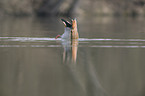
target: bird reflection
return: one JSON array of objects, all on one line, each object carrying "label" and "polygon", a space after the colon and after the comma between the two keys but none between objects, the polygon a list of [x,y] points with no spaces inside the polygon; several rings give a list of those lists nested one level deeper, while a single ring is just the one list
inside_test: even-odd
[{"label": "bird reflection", "polygon": [[62,40],[62,44],[64,49],[63,56],[63,62],[66,63],[73,62],[71,63],[76,63],[77,57],[78,44],[78,40],[77,39],[74,39],[70,40]]}]

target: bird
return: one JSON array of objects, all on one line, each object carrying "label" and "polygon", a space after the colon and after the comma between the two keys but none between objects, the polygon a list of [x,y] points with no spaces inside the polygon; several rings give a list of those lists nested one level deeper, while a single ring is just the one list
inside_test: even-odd
[{"label": "bird", "polygon": [[57,35],[55,39],[59,38],[57,37],[61,37],[61,38],[66,40],[77,39],[79,38],[79,36],[77,28],[77,22],[76,17],[75,19],[71,19],[71,22],[67,21],[63,19],[60,20],[63,22],[63,23],[65,27],[64,29],[64,33],[61,35]]},{"label": "bird", "polygon": [[77,19],[76,18],[72,20],[72,24],[71,37],[73,39],[78,39],[79,37],[77,25]]}]

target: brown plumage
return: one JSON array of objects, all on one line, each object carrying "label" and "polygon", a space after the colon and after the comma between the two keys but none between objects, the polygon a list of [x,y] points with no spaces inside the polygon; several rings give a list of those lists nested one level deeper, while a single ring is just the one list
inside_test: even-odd
[{"label": "brown plumage", "polygon": [[72,21],[72,27],[71,38],[74,39],[78,39],[79,37],[78,31],[77,28],[77,21],[78,20],[74,19]]}]

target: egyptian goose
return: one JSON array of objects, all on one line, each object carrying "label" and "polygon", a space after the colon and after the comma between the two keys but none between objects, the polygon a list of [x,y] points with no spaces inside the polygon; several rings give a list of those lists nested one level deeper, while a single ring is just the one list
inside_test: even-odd
[{"label": "egyptian goose", "polygon": [[56,39],[59,37],[61,37],[63,39],[68,39],[66,40],[74,39],[78,39],[79,37],[79,36],[77,28],[77,20],[76,19],[72,19],[72,22],[71,23],[63,19],[61,19],[65,26],[65,29],[63,34],[62,35],[58,35],[57,34]]}]

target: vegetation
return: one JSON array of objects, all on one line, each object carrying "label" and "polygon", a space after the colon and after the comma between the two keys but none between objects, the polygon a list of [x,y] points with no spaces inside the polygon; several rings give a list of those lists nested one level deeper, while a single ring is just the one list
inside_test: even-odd
[{"label": "vegetation", "polygon": [[66,15],[68,16],[72,14],[73,13],[81,15],[91,14],[98,15],[126,15],[131,16],[144,15],[145,13],[145,0],[0,0],[0,6],[1,4],[0,11],[0,15],[6,15],[25,16],[30,16],[35,15],[40,16],[53,15]]}]

